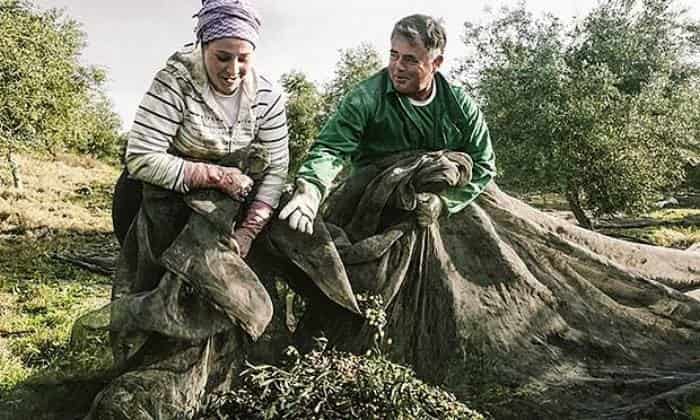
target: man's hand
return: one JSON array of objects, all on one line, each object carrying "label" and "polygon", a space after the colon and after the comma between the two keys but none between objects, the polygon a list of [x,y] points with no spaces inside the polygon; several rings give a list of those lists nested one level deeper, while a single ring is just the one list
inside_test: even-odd
[{"label": "man's hand", "polygon": [[433,193],[424,192],[416,194],[417,203],[415,211],[418,225],[422,227],[426,227],[436,222],[442,213],[443,203],[439,196]]},{"label": "man's hand", "polygon": [[279,218],[283,220],[287,219],[291,229],[309,234],[313,234],[313,223],[319,208],[321,199],[321,193],[316,186],[300,178],[296,182],[297,186],[292,198],[279,214]]},{"label": "man's hand", "polygon": [[249,177],[241,172],[238,168],[222,166],[200,162],[194,162],[186,161],[184,167],[184,172],[183,176],[185,185],[190,189],[212,188],[220,191],[228,195],[235,200],[242,201],[246,197],[253,187],[253,180]]}]

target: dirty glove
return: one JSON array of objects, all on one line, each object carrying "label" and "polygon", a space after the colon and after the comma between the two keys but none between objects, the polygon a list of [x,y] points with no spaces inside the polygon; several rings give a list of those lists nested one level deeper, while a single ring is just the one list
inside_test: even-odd
[{"label": "dirty glove", "polygon": [[440,197],[433,193],[424,192],[416,194],[416,200],[417,200],[415,212],[418,225],[422,227],[426,227],[436,222],[442,213],[443,203]]},{"label": "dirty glove", "polygon": [[272,217],[273,208],[265,202],[254,200],[248,209],[245,217],[237,227],[234,232],[233,237],[238,247],[239,254],[242,258],[246,257],[254,240],[262,230]]},{"label": "dirty glove", "polygon": [[247,195],[253,187],[253,180],[249,177],[243,174],[238,168],[222,166],[200,162],[195,162],[185,161],[183,181],[188,190],[210,188],[216,189],[228,195],[235,200],[242,201]]},{"label": "dirty glove", "polygon": [[280,213],[279,218],[283,220],[288,219],[290,228],[302,232],[309,234],[313,234],[313,223],[319,208],[321,200],[321,193],[316,186],[300,178],[296,182],[296,188],[292,198]]}]

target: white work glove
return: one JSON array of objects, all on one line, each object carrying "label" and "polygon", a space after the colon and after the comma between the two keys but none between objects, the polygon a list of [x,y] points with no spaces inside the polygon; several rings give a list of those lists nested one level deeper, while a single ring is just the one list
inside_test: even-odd
[{"label": "white work glove", "polygon": [[321,200],[321,193],[316,186],[300,178],[296,182],[296,188],[293,197],[281,211],[279,215],[280,219],[284,220],[288,219],[290,228],[308,234],[313,234],[313,223],[319,208]]},{"label": "white work glove", "polygon": [[415,212],[417,222],[419,226],[426,227],[436,222],[441,214],[444,206],[440,197],[433,193],[424,192],[416,194],[416,198],[417,202]]}]

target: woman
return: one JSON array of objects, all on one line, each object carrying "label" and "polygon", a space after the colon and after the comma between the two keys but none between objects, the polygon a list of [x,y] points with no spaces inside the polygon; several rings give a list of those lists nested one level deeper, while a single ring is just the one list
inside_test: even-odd
[{"label": "woman", "polygon": [[226,193],[235,199],[242,199],[250,190],[253,182],[236,168],[225,168],[209,162],[215,162],[234,150],[244,147],[255,141],[265,145],[271,157],[271,168],[263,180],[245,219],[234,235],[242,255],[246,255],[252,241],[269,219],[272,209],[277,206],[287,172],[288,160],[288,141],[284,102],[281,92],[264,77],[256,72],[253,65],[256,45],[259,37],[260,21],[254,8],[245,1],[211,0],[203,2],[196,31],[199,45],[178,52],[169,59],[164,69],[157,73],[137,112],[126,150],[126,165],[132,178],[182,193],[201,188],[214,188]]},{"label": "woman", "polygon": [[[242,362],[253,340],[258,339],[272,318],[272,300],[252,270],[243,262],[254,240],[271,218],[286,179],[288,163],[288,139],[284,100],[279,89],[254,70],[254,56],[261,26],[257,11],[245,0],[204,0],[202,9],[197,14],[197,44],[174,53],[158,73],[140,105],[128,139],[125,158],[129,181],[124,173],[115,192],[115,226],[129,226],[124,235],[116,229],[122,247],[110,305],[80,320],[75,331],[98,325],[101,319],[108,319],[115,362],[123,373],[96,397],[88,418],[172,418],[193,417],[206,395],[230,387],[231,371]],[[140,200],[137,214],[127,211],[135,199]]]}]

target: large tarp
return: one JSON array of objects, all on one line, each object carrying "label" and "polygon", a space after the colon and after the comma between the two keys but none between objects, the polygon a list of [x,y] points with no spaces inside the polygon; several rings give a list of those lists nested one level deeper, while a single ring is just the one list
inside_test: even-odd
[{"label": "large tarp", "polygon": [[[299,270],[289,269],[291,283],[311,297],[311,304],[300,324],[300,342],[323,332],[331,345],[358,352],[368,350],[375,332],[356,316],[331,303],[323,294],[309,292],[309,277],[320,275],[314,266],[349,278],[355,293],[382,294],[388,314],[386,337],[392,341],[387,350],[393,360],[413,367],[422,379],[443,385],[464,398],[481,389],[475,384],[491,381],[491,390],[500,387],[507,402],[491,408],[498,417],[547,418],[659,417],[700,402],[700,346],[700,302],[684,294],[700,287],[700,254],[621,241],[576,226],[543,213],[506,194],[492,183],[471,206],[424,229],[416,224],[412,215],[414,193],[439,187],[425,176],[424,168],[437,165],[444,153],[393,155],[352,175],[329,199],[324,214],[315,221],[314,232],[329,232],[339,258],[321,261],[302,250],[321,237],[306,238],[278,223],[270,229],[272,249],[282,253]],[[441,188],[448,188],[452,182],[445,178]]]},{"label": "large tarp", "polygon": [[[74,327],[72,340],[76,346],[92,330],[109,329],[114,358],[114,369],[121,373],[95,398],[88,419],[173,419],[194,417],[208,395],[229,389],[245,359],[255,356],[254,341],[261,338],[272,320],[274,287],[265,287],[253,270],[237,253],[231,236],[244,205],[219,192],[211,190],[195,191],[184,195],[146,184],[120,183],[115,194],[115,201],[127,203],[132,200],[140,203],[135,216],[131,210],[136,206],[119,205],[114,208],[124,209],[124,214],[115,214],[116,226],[129,226],[122,244],[113,283],[111,304],[79,318]],[[268,158],[263,148],[252,146],[234,153],[221,163],[238,167],[258,180],[267,168]]]}]

